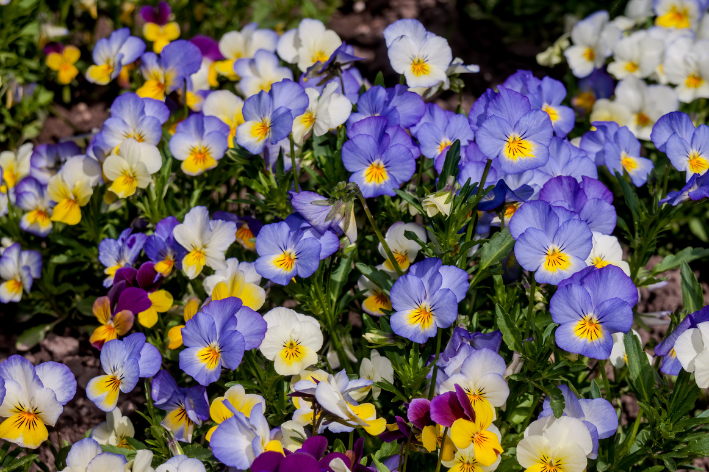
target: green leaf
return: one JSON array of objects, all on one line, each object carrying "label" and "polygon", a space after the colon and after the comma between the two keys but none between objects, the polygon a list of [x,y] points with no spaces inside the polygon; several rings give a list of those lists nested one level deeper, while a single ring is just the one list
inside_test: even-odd
[{"label": "green leaf", "polygon": [[637,224],[641,221],[640,215],[640,211],[638,205],[638,199],[637,195],[635,191],[631,186],[623,177],[620,173],[616,171],[615,175],[623,193],[626,204],[631,211],[633,219],[633,224]]},{"label": "green leaf", "polygon": [[379,71],[376,76],[373,85],[376,86],[380,86],[384,87],[385,85],[383,72],[381,71]]},{"label": "green leaf", "polygon": [[26,351],[31,349],[41,342],[52,328],[54,324],[44,324],[32,327],[24,331],[18,338],[16,342],[16,349],[20,351]]},{"label": "green leaf", "polygon": [[213,459],[213,455],[211,451],[197,444],[189,444],[183,446],[183,450],[186,455],[191,458],[195,458],[200,460],[204,462]]},{"label": "green leaf", "polygon": [[376,457],[372,456],[373,462],[379,472],[390,472],[390,471],[384,464],[379,461]]},{"label": "green leaf", "polygon": [[643,349],[640,341],[637,336],[627,334],[624,338],[624,343],[628,361],[630,376],[634,385],[640,396],[645,402],[650,403],[654,394],[654,388],[653,369],[650,365],[646,354]]},{"label": "green leaf", "polygon": [[550,405],[554,414],[555,418],[560,418],[563,414],[565,407],[565,400],[562,391],[558,387],[554,387],[554,388],[550,390]]},{"label": "green leaf", "polygon": [[13,461],[6,467],[2,468],[2,472],[8,472],[24,468],[25,470],[29,469],[31,465],[38,456],[35,454],[29,454]]},{"label": "green leaf", "polygon": [[514,246],[515,242],[508,228],[505,229],[493,235],[488,243],[484,244],[481,251],[481,258],[479,266],[479,270],[483,270],[491,266],[499,263],[502,259],[508,255],[510,251]]},{"label": "green leaf", "polygon": [[366,277],[388,293],[391,289],[393,285],[393,282],[391,278],[386,272],[377,269],[371,266],[361,263],[356,263],[355,265],[358,270]]},{"label": "green leaf", "polygon": [[709,249],[687,247],[676,254],[667,256],[652,269],[651,275],[656,276],[666,271],[674,269],[680,266],[682,262],[688,263],[693,261],[699,259],[709,256]]},{"label": "green leaf", "polygon": [[685,452],[702,455],[703,456],[709,456],[709,438],[704,438],[688,443]]},{"label": "green leaf", "polygon": [[345,250],[345,256],[341,258],[336,270],[332,273],[330,281],[330,295],[334,300],[338,300],[342,291],[342,289],[347,282],[348,278],[353,266],[352,261],[356,251],[356,246],[353,246]]},{"label": "green leaf", "polygon": [[690,313],[696,312],[704,307],[703,298],[703,290],[689,266],[686,262],[682,262],[680,267],[681,281],[681,288],[684,307]]},{"label": "green leaf", "polygon": [[138,440],[132,437],[128,436],[127,435],[124,439],[128,442],[128,444],[136,450],[141,450],[148,449],[148,448],[145,444]]},{"label": "green leaf", "polygon": [[76,307],[79,312],[83,315],[89,317],[93,317],[93,304],[98,297],[92,296],[81,299],[77,304]]},{"label": "green leaf", "polygon": [[499,304],[495,307],[497,327],[503,333],[503,339],[505,343],[510,350],[521,350],[522,339],[522,335],[516,323],[504,309]]},{"label": "green leaf", "polygon": [[593,379],[590,386],[591,396],[594,399],[601,398],[602,396],[600,388],[598,384],[595,379]]},{"label": "green leaf", "polygon": [[441,174],[438,183],[438,188],[441,189],[445,186],[449,177],[456,177],[458,174],[458,164],[460,160],[460,141],[456,140],[450,147],[447,152]]},{"label": "green leaf", "polygon": [[340,439],[336,439],[333,446],[333,452],[339,452],[344,454],[347,450],[344,444]]},{"label": "green leaf", "polygon": [[128,460],[132,459],[136,454],[136,450],[118,447],[110,445],[101,445],[102,451],[117,454],[125,456]]}]

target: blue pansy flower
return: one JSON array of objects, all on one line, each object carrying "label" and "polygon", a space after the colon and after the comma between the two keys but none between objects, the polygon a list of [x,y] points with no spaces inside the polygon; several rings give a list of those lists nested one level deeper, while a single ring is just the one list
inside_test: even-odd
[{"label": "blue pansy flower", "polygon": [[369,117],[357,124],[356,129],[359,134],[352,136],[344,145],[342,149],[342,159],[344,167],[352,173],[349,180],[358,184],[364,197],[376,197],[382,195],[396,196],[394,189],[409,181],[415,172],[416,166],[415,159],[410,149],[406,145],[393,142],[387,131],[388,121],[382,117]]},{"label": "blue pansy flower", "polygon": [[200,385],[186,388],[179,387],[173,377],[165,370],[161,370],[154,378],[152,382],[151,396],[156,407],[167,412],[161,425],[173,433],[178,441],[191,442],[195,425],[200,426],[202,421],[210,419],[209,405],[205,387]]},{"label": "blue pansy flower", "polygon": [[349,239],[350,243],[354,243],[357,238],[357,228],[355,219],[353,206],[340,205],[339,211],[332,212],[334,205],[330,204],[327,198],[320,195],[314,192],[302,191],[300,193],[290,192],[292,199],[291,203],[296,211],[311,225],[319,232],[323,233],[330,229],[340,236],[344,234]]},{"label": "blue pansy flower", "polygon": [[259,275],[270,280],[274,283],[281,285],[287,285],[297,275],[306,279],[318,269],[322,247],[320,243],[315,237],[305,237],[305,233],[300,229],[293,231],[287,222],[280,222],[263,226],[256,239],[256,250],[259,255],[254,266]]},{"label": "blue pansy flower", "polygon": [[540,192],[539,199],[547,202],[554,206],[562,207],[578,214],[580,219],[588,224],[591,231],[610,235],[615,227],[617,218],[616,211],[612,204],[613,198],[612,192],[606,188],[604,184],[597,180],[589,177],[583,177],[581,184],[573,177],[559,176],[548,180]]},{"label": "blue pansy flower", "polygon": [[555,334],[557,345],[566,351],[597,359],[609,359],[613,344],[612,333],[628,333],[633,322],[633,307],[638,301],[638,291],[630,278],[618,267],[609,265],[603,268],[588,271],[575,280],[560,285],[550,302],[550,311],[554,322],[560,325]]},{"label": "blue pansy flower", "polygon": [[339,238],[335,232],[329,229],[321,233],[314,228],[304,217],[297,213],[293,213],[284,220],[288,225],[293,233],[301,231],[303,234],[302,238],[314,238],[320,243],[321,249],[319,259],[323,260],[336,252],[339,248]]},{"label": "blue pansy flower", "polygon": [[469,113],[468,118],[469,124],[472,130],[477,133],[484,122],[488,117],[488,111],[492,100],[499,95],[495,90],[487,89],[474,103]]},{"label": "blue pansy flower", "polygon": [[535,277],[537,282],[556,284],[586,267],[585,261],[592,249],[592,233],[587,224],[579,219],[575,213],[560,207],[554,207],[545,201],[534,201],[523,204],[510,220],[509,229],[516,242],[515,247],[515,255],[519,263],[525,270],[536,271]]},{"label": "blue pansy flower", "polygon": [[117,400],[120,392],[127,393],[131,392],[140,378],[153,377],[160,369],[162,358],[160,353],[156,347],[146,342],[145,334],[135,333],[121,340],[111,340],[104,344],[100,354],[101,365],[105,373],[94,378],[87,384],[86,391],[87,397],[96,404],[99,409],[108,412],[116,408]]},{"label": "blue pansy flower", "polygon": [[[201,385],[206,386],[218,380],[221,374],[222,367],[234,370],[241,364],[246,347],[246,340],[240,325],[246,330],[252,322],[251,316],[242,319],[239,315],[242,307],[242,301],[234,296],[220,300],[212,301],[186,323],[182,331],[183,344],[188,348],[179,353],[179,367],[187,374],[191,376]],[[265,323],[262,327],[261,340],[265,334],[266,328]],[[253,314],[249,310],[248,315]]]},{"label": "blue pansy flower", "polygon": [[695,128],[691,120],[687,114],[682,112],[672,112],[661,117],[653,127],[651,138],[659,150],[666,152],[667,156],[674,167],[680,171],[686,171],[686,177],[688,181],[694,174],[704,175],[709,169],[709,126],[702,124]]},{"label": "blue pansy flower", "polygon": [[543,166],[548,161],[549,155],[548,149],[553,133],[553,127],[548,114],[540,110],[532,110],[529,100],[525,96],[503,87],[499,87],[499,94],[490,101],[487,111],[488,117],[482,124],[477,132],[476,141],[484,155],[500,159],[500,169],[506,173],[517,173]]},{"label": "blue pansy flower", "polygon": [[468,276],[466,272],[454,266],[444,266],[439,258],[429,258],[411,266],[408,273],[397,280],[391,291],[391,300],[394,313],[390,319],[392,330],[397,334],[419,344],[436,335],[438,328],[448,328],[456,320],[458,312],[458,303],[463,300],[468,288]]},{"label": "blue pansy flower", "polygon": [[615,135],[620,128],[618,124],[614,122],[591,122],[592,126],[597,129],[589,131],[583,135],[579,144],[580,149],[584,150],[591,159],[595,162],[596,166],[600,166],[605,165],[605,142],[614,140]]},{"label": "blue pansy flower", "polygon": [[[567,385],[559,385],[558,387],[562,392],[564,399],[564,407],[563,416],[569,416],[581,420],[589,431],[593,442],[593,449],[587,458],[594,459],[597,457],[599,439],[605,439],[611,437],[618,430],[618,417],[615,409],[611,403],[607,400],[602,398],[591,399],[577,398]],[[543,405],[543,409],[538,418],[550,417],[554,414],[551,405],[551,399],[547,396],[544,401]]]},{"label": "blue pansy flower", "polygon": [[674,349],[675,343],[678,337],[690,328],[697,328],[698,324],[709,321],[709,305],[696,312],[690,314],[685,317],[670,334],[665,337],[655,348],[655,356],[662,356],[662,364],[660,371],[667,375],[678,375],[682,369],[682,365],[677,356]]},{"label": "blue pansy flower", "polygon": [[111,287],[113,283],[113,279],[117,270],[123,267],[130,266],[134,263],[144,246],[147,236],[144,234],[132,234],[132,228],[128,228],[121,233],[118,239],[112,239],[108,238],[103,240],[99,243],[99,261],[103,264],[105,268],[104,272],[107,276],[104,282],[104,287]]},{"label": "blue pansy flower", "polygon": [[689,200],[697,201],[709,197],[709,173],[702,174],[704,175],[694,174],[680,191],[670,191],[665,198],[660,200],[660,204],[669,203],[674,206]]},{"label": "blue pansy flower", "polygon": [[425,157],[438,159],[444,157],[448,149],[454,141],[459,140],[461,147],[466,146],[474,140],[474,134],[469,125],[465,116],[458,114],[438,114],[438,121],[425,123],[416,129],[416,136],[421,146],[421,151]]},{"label": "blue pansy flower", "polygon": [[184,86],[184,81],[201,68],[202,56],[200,49],[191,42],[184,40],[177,40],[164,47],[159,56],[151,52],[146,53],[141,56],[141,71],[145,81],[143,85],[136,92],[138,96],[150,98],[163,101],[168,94]]},{"label": "blue pansy flower", "polygon": [[351,114],[347,122],[348,128],[357,122],[368,117],[381,116],[387,119],[388,126],[400,126],[405,129],[417,124],[425,112],[425,106],[422,98],[417,94],[408,90],[405,85],[397,85],[393,88],[387,89],[380,86],[374,86],[360,96],[357,106],[357,112]]},{"label": "blue pansy flower", "polygon": [[605,164],[611,173],[616,172],[622,173],[624,169],[629,174],[634,185],[638,187],[644,185],[648,177],[654,166],[651,160],[646,158],[640,157],[641,144],[638,140],[626,126],[619,128],[611,140],[606,140],[604,147],[604,156]]},{"label": "blue pansy flower", "polygon": [[295,82],[288,80],[283,80],[272,85],[269,92],[262,91],[248,98],[244,103],[242,112],[245,122],[237,128],[236,139],[238,144],[255,154],[262,152],[267,142],[275,144],[288,136],[291,132],[294,118],[303,114],[309,103],[309,99],[303,88]]},{"label": "blue pansy flower", "polygon": [[108,38],[99,39],[96,43],[93,49],[92,56],[94,63],[87,70],[85,76],[89,82],[104,85],[108,83],[119,75],[123,67],[133,62],[141,56],[144,52],[146,47],[144,42],[139,38],[130,35],[130,28],[126,27],[112,32]]},{"label": "blue pansy flower", "polygon": [[148,236],[145,243],[144,249],[147,256],[155,265],[153,269],[164,277],[168,276],[174,267],[179,271],[181,268],[182,259],[186,256],[187,252],[175,239],[173,233],[174,228],[181,223],[173,216],[169,216],[157,223],[153,235]]},{"label": "blue pansy flower", "polygon": [[558,137],[553,137],[549,147],[549,161],[543,166],[534,170],[535,175],[534,182],[538,185],[542,186],[551,178],[562,175],[574,177],[579,183],[585,175],[594,179],[598,178],[597,168],[595,163],[584,150],[580,149],[572,144],[566,139],[562,139]]},{"label": "blue pansy flower", "polygon": [[[170,116],[170,112],[167,106],[161,101],[150,98],[142,98],[134,93],[126,93],[116,98],[111,106],[111,117],[104,122],[101,133],[104,143],[112,149],[117,149],[127,139],[132,138],[141,143],[157,146],[162,138],[162,126]],[[151,170],[152,174],[157,170]]]},{"label": "blue pansy flower", "polygon": [[50,199],[46,191],[46,187],[33,177],[26,177],[18,183],[15,189],[16,195],[16,205],[25,211],[20,222],[20,226],[23,230],[40,237],[45,237],[52,231],[51,212],[55,203]]},{"label": "blue pansy flower", "polygon": [[77,144],[71,141],[55,144],[41,144],[35,147],[30,158],[30,176],[34,178],[41,183],[46,185],[51,177],[68,158],[81,154],[81,150]]},{"label": "blue pansy flower", "polygon": [[174,157],[182,162],[181,168],[184,173],[191,176],[196,176],[216,167],[228,148],[228,136],[230,131],[229,126],[215,116],[205,116],[200,113],[192,115],[177,125],[176,132],[170,140],[169,145],[170,150]]}]

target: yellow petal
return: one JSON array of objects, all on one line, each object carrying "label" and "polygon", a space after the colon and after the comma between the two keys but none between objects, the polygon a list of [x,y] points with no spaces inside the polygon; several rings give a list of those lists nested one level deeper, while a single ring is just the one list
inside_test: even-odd
[{"label": "yellow petal", "polygon": [[168,346],[169,349],[176,349],[183,345],[182,335],[181,332],[185,325],[179,325],[171,328],[168,332],[169,343]]},{"label": "yellow petal", "polygon": [[77,62],[80,58],[80,50],[74,46],[70,45],[66,46],[63,52],[63,57],[68,64],[73,64]]},{"label": "yellow petal", "polygon": [[77,68],[73,64],[65,63],[59,71],[58,76],[58,81],[62,84],[69,84],[77,76],[79,72]]},{"label": "yellow petal", "polygon": [[152,306],[146,310],[138,314],[138,320],[141,325],[147,328],[151,328],[157,323],[158,319],[158,312]]},{"label": "yellow petal", "polygon": [[211,295],[213,301],[223,300],[224,299],[230,297],[229,291],[225,282],[221,281],[222,282],[217,283],[214,288]]},{"label": "yellow petal", "polygon": [[156,310],[159,313],[165,313],[172,307],[173,303],[173,298],[171,294],[165,290],[160,290],[147,294],[152,303],[152,308]]},{"label": "yellow petal", "polygon": [[80,207],[77,201],[65,199],[57,203],[57,204],[54,208],[51,220],[65,223],[68,225],[77,225],[81,220],[81,212]]},{"label": "yellow petal", "polygon": [[454,422],[451,428],[451,438],[455,446],[460,449],[466,449],[472,442],[472,437],[480,430],[474,422],[461,418]]},{"label": "yellow petal", "polygon": [[22,447],[34,449],[40,446],[48,437],[48,432],[46,427],[37,414],[29,412],[19,412],[6,419],[0,426],[0,438],[13,442]]},{"label": "yellow petal", "polygon": [[48,54],[46,60],[46,64],[48,68],[55,71],[59,71],[65,62],[65,60],[61,53],[53,52]]},{"label": "yellow petal", "polygon": [[191,297],[187,302],[184,308],[183,317],[185,322],[189,321],[197,312],[199,308],[200,303],[199,299],[195,297]]},{"label": "yellow petal", "polygon": [[423,446],[425,447],[428,452],[434,452],[437,448],[437,439],[436,426],[432,425],[424,427],[421,437]]}]

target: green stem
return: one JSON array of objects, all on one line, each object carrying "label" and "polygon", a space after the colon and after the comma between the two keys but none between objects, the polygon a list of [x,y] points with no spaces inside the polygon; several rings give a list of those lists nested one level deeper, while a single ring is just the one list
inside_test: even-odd
[{"label": "green stem", "polygon": [[384,249],[399,277],[404,275],[389,246],[376,224],[358,185],[355,183],[354,185],[357,195],[372,226],[376,235]]},{"label": "green stem", "polygon": [[440,351],[441,347],[442,329],[438,328],[437,338],[436,345],[436,352],[434,360],[431,382],[429,389],[428,398],[429,402],[433,397],[435,389],[438,370],[437,362],[439,359]]},{"label": "green stem", "polygon": [[289,135],[290,139],[290,152],[292,164],[292,168],[294,179],[294,187],[297,194],[300,190],[299,187],[299,175],[298,170],[296,164],[294,139],[292,133]]},{"label": "green stem", "polygon": [[354,436],[353,438],[354,432],[354,430],[349,433],[348,448],[348,450],[352,451],[353,450]]},{"label": "green stem", "polygon": [[627,449],[627,454],[629,454],[638,432],[640,424],[643,418],[643,413],[642,408],[638,413],[634,423],[632,432],[628,442]]},{"label": "green stem", "polygon": [[407,465],[409,452],[411,439],[412,433],[410,433],[405,447],[404,456],[404,461],[402,469],[402,472],[406,472]]},{"label": "green stem", "polygon": [[667,188],[668,184],[669,174],[670,163],[668,162],[666,165],[663,180],[663,185],[662,190],[661,197],[664,198],[667,196]]},{"label": "green stem", "polygon": [[606,360],[599,360],[599,366],[604,385],[604,388],[606,392],[606,399],[612,403],[612,398],[609,381],[608,380],[606,371],[605,367],[606,363]]},{"label": "green stem", "polygon": [[531,279],[531,286],[530,291],[529,304],[527,316],[525,334],[525,340],[530,338],[531,332],[531,325],[534,303],[534,299],[536,287],[536,283],[535,272],[530,273]]},{"label": "green stem", "polygon": [[[474,233],[477,225],[478,217],[477,204],[473,210],[474,213],[472,223],[468,228],[466,234],[466,242],[468,242],[474,237]],[[476,193],[476,197],[478,197],[482,191],[488,175],[492,162],[490,159],[488,159],[478,188]],[[472,288],[472,282],[471,285]]]},{"label": "green stem", "polygon": [[436,472],[439,472],[441,467],[443,451],[447,437],[448,427],[446,427],[443,432],[443,438],[440,449],[438,459],[437,461]]}]

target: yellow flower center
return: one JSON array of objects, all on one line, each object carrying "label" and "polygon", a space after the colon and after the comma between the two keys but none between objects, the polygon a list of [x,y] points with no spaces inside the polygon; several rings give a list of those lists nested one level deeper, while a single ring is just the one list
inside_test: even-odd
[{"label": "yellow flower center", "polygon": [[219,362],[221,355],[218,347],[214,345],[210,345],[200,350],[197,355],[200,360],[205,364],[207,368],[212,370],[216,368]]},{"label": "yellow flower center", "polygon": [[252,136],[261,140],[266,138],[270,132],[270,122],[264,121],[254,125],[252,129]]},{"label": "yellow flower center", "polygon": [[304,350],[298,342],[293,340],[290,340],[283,345],[283,349],[281,352],[281,356],[286,363],[291,364],[294,362],[298,361],[303,354]]},{"label": "yellow flower center", "polygon": [[422,304],[417,308],[410,312],[409,319],[409,323],[413,325],[420,325],[421,329],[424,330],[431,327],[434,321],[433,313],[430,307],[426,304]]},{"label": "yellow flower center", "polygon": [[638,166],[636,160],[631,157],[627,156],[627,154],[623,152],[621,159],[621,163],[623,167],[626,171],[631,172],[637,168]]},{"label": "yellow flower center", "polygon": [[632,73],[638,70],[639,68],[638,64],[637,64],[634,62],[627,62],[625,66],[625,70],[628,72]]},{"label": "yellow flower center", "polygon": [[450,140],[446,139],[443,139],[439,144],[438,150],[438,154],[442,153],[444,150],[452,144]]},{"label": "yellow flower center", "polygon": [[641,112],[636,114],[635,120],[637,125],[642,127],[646,127],[652,123],[652,120],[645,114]]},{"label": "yellow flower center", "polygon": [[685,81],[685,83],[686,87],[695,89],[700,87],[704,83],[704,79],[700,76],[696,74],[690,74]]},{"label": "yellow flower center", "polygon": [[601,258],[600,256],[597,256],[592,259],[592,265],[599,269],[607,266],[609,263]]},{"label": "yellow flower center", "polygon": [[297,258],[295,254],[291,251],[284,251],[279,257],[274,260],[274,264],[279,268],[283,270],[288,272],[292,270],[295,264]]},{"label": "yellow flower center", "polygon": [[592,62],[595,60],[596,54],[595,56],[595,51],[591,48],[589,47],[584,51],[583,56],[587,61]]},{"label": "yellow flower center", "polygon": [[693,173],[697,173],[702,174],[709,169],[709,161],[705,158],[701,156],[698,152],[692,151],[689,157],[688,164],[689,170]]},{"label": "yellow flower center", "polygon": [[311,58],[312,62],[315,63],[319,62],[324,63],[329,59],[329,56],[322,50],[318,50],[320,51],[315,52]]},{"label": "yellow flower center", "polygon": [[564,270],[571,266],[571,261],[567,254],[563,253],[559,248],[549,248],[543,264],[545,270],[552,272],[556,272],[559,270]]},{"label": "yellow flower center", "polygon": [[542,108],[542,110],[546,112],[549,116],[552,122],[558,121],[559,117],[557,110],[551,106],[547,104],[545,104]]},{"label": "yellow flower center", "polygon": [[574,334],[578,337],[591,341],[595,341],[602,338],[603,334],[601,324],[594,315],[587,315],[578,322],[574,330]]},{"label": "yellow flower center", "polygon": [[520,136],[515,134],[513,134],[508,137],[504,152],[508,159],[515,161],[520,158],[527,158],[534,157],[532,150],[532,145],[529,141],[525,140]]},{"label": "yellow flower center", "polygon": [[430,74],[430,68],[424,59],[420,58],[416,58],[411,65],[411,70],[414,75],[418,77],[421,76]]},{"label": "yellow flower center", "polygon": [[671,5],[670,11],[660,16],[656,20],[656,24],[659,26],[671,28],[688,28],[691,26],[689,20],[689,13],[687,8],[680,9],[677,5]]},{"label": "yellow flower center", "polygon": [[388,174],[386,169],[384,165],[381,161],[377,160],[368,166],[365,172],[365,181],[368,183],[373,183],[378,185],[384,183],[388,178]]}]

